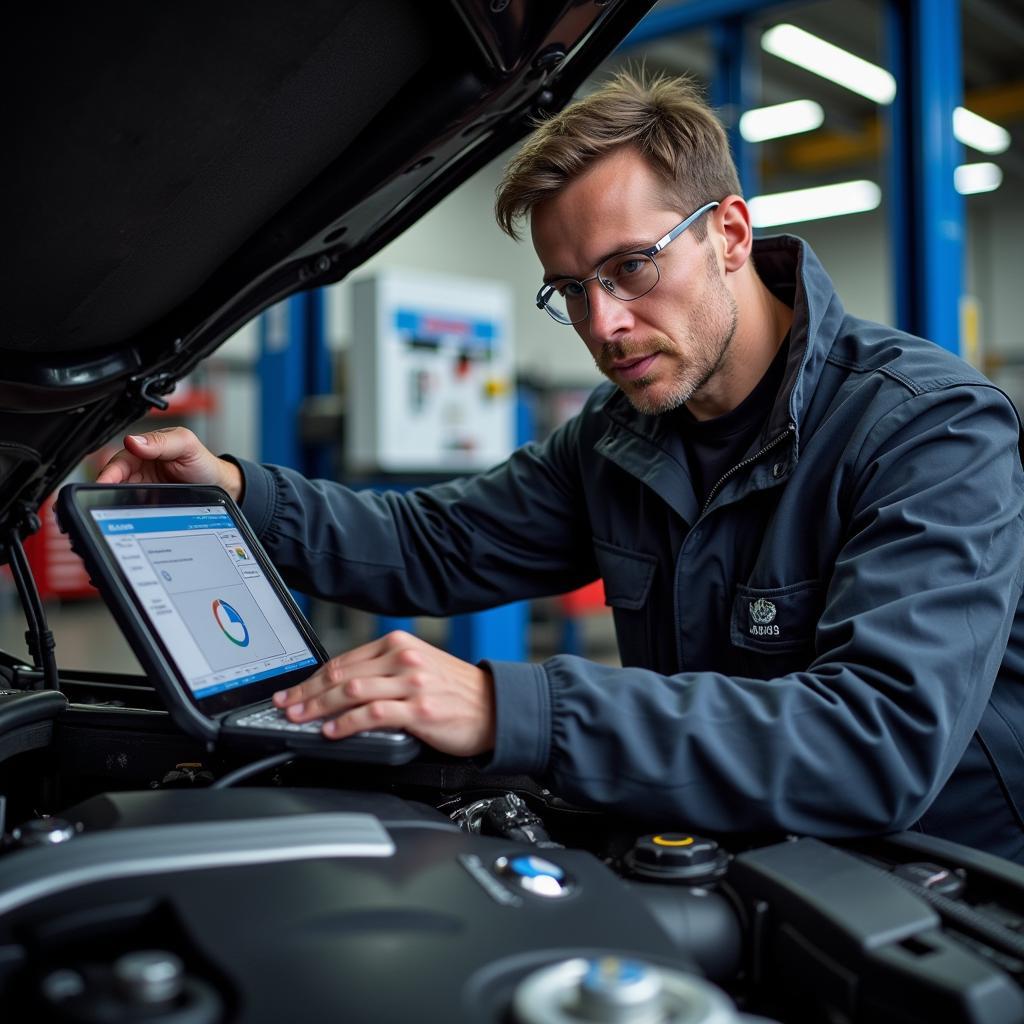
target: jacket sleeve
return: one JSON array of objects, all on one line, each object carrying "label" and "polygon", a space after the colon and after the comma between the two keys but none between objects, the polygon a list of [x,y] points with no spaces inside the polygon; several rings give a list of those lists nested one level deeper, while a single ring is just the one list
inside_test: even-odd
[{"label": "jacket sleeve", "polygon": [[980,720],[1000,664],[1021,591],[1022,481],[1016,413],[995,388],[960,386],[907,398],[874,425],[860,451],[848,455],[844,537],[815,633],[815,657],[805,670],[766,680],[695,671],[666,677],[643,669],[604,667],[563,655],[537,665],[494,664],[499,733],[491,770],[536,774],[567,799],[609,806],[638,816],[715,832],[779,830],[837,837],[906,828],[920,817],[953,772]]},{"label": "jacket sleeve", "polygon": [[290,587],[373,612],[394,615],[451,615],[572,589],[598,576],[585,525],[586,515],[574,452],[578,427],[572,420],[542,444],[530,444],[516,451],[506,462],[484,474],[406,492],[355,491],[328,480],[309,480],[293,470],[236,460],[246,478],[242,510]]}]

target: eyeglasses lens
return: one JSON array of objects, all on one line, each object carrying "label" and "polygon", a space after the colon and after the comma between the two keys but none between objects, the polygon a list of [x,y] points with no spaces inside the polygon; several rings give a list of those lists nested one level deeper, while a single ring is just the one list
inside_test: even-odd
[{"label": "eyeglasses lens", "polygon": [[[613,257],[598,268],[597,277],[601,287],[609,294],[623,301],[627,301],[638,298],[650,291],[658,283],[659,273],[656,263],[652,258],[642,254],[632,253]],[[581,322],[587,318],[589,311],[586,287],[579,281],[564,280],[555,282],[546,302],[547,309],[554,319],[569,324]]]}]

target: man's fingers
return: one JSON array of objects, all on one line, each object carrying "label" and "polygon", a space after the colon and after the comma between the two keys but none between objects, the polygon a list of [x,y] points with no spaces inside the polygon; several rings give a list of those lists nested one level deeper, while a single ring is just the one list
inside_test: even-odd
[{"label": "man's fingers", "polygon": [[461,661],[405,634],[394,633],[330,661],[300,685],[274,695],[274,701],[294,723],[325,719],[322,729],[326,737],[339,739],[370,729],[401,728],[446,753],[469,756],[494,748],[494,715],[493,684],[488,674],[478,667]]},{"label": "man's fingers", "polygon": [[401,700],[377,700],[372,703],[361,705],[325,723],[322,730],[323,734],[331,739],[342,739],[360,732],[381,729],[409,729],[414,724],[412,710],[408,702]]},{"label": "man's fingers", "polygon": [[302,683],[273,695],[273,703],[280,708],[288,708],[308,701],[333,688],[344,687],[354,678],[392,674],[396,672],[414,671],[424,664],[424,657],[418,649],[406,646],[406,641],[415,640],[410,634],[395,632],[368,642],[343,654],[334,657]]},{"label": "man's fingers", "polygon": [[123,440],[124,448],[113,456],[97,475],[97,484],[142,483],[155,478],[155,467],[147,470],[147,464],[158,462],[168,462],[183,458],[187,460],[196,458],[201,446],[194,434],[185,428],[176,427],[162,429],[136,435],[127,435]]},{"label": "man's fingers", "polygon": [[202,446],[193,432],[185,427],[170,427],[135,435],[127,435],[124,440],[126,450],[141,460],[150,461],[173,461],[179,459],[191,461],[197,458],[202,452]]},{"label": "man's fingers", "polygon": [[180,483],[222,486],[236,501],[241,499],[244,483],[241,471],[233,462],[221,459],[209,451],[190,429],[178,426],[160,429],[124,437],[125,449],[114,456],[98,475],[98,483]]},{"label": "man's fingers", "polygon": [[494,748],[494,685],[489,673],[404,634],[394,633],[357,649],[361,661],[348,662],[348,656],[333,659],[300,685],[274,695],[275,704],[285,709],[289,720],[301,723],[325,718],[322,728],[326,737],[340,739],[371,729],[402,729],[443,752],[469,757]]},{"label": "man's fingers", "polygon": [[353,706],[384,698],[404,698],[417,690],[415,684],[405,677],[381,673],[383,666],[378,663],[371,662],[364,665],[361,672],[353,674],[342,682],[325,684],[320,681],[307,680],[299,687],[286,692],[287,699],[279,699],[279,695],[275,695],[275,704],[285,710],[292,721],[303,721],[338,714]]},{"label": "man's fingers", "polygon": [[317,697],[329,689],[344,685],[346,675],[338,668],[337,659],[333,659],[300,684],[273,694],[273,702],[277,707],[286,709],[295,707]]},{"label": "man's fingers", "polygon": [[133,474],[138,472],[139,460],[124,450],[114,455],[97,476],[97,483],[106,484],[116,484],[130,482]]}]

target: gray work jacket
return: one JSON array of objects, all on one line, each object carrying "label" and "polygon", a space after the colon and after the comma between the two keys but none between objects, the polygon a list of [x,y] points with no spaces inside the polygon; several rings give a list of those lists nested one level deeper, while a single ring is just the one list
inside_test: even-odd
[{"label": "gray work jacket", "polygon": [[496,689],[497,739],[490,769],[536,776],[568,800],[614,809],[658,825],[714,832],[783,832],[842,838],[915,827],[1024,861],[1024,615],[1020,615],[1024,493],[1018,416],[1006,396],[970,366],[929,342],[847,315],[814,253],[797,238],[782,236],[755,243],[755,263],[765,284],[794,310],[789,358],[777,401],[750,455],[721,479],[700,508],[671,418],[640,415],[610,383],[597,388],[581,413],[540,444],[528,444],[487,474],[401,494],[358,493],[281,468],[245,465],[244,511],[291,586],[379,613],[447,615],[572,589],[601,576],[612,609],[623,668],[563,655],[535,664],[488,662]]}]

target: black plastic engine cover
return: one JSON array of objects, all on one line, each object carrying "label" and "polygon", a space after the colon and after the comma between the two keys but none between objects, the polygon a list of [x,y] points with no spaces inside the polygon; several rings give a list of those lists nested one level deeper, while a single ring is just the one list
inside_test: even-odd
[{"label": "black plastic engine cover", "polygon": [[[0,919],[0,999],[33,1006],[44,978],[60,967],[80,971],[136,950],[168,949],[183,959],[188,973],[220,993],[225,1020],[248,1022],[303,1020],[390,1021],[395,1020],[500,1021],[516,982],[534,968],[573,957],[614,953],[687,970],[692,961],[663,931],[632,887],[586,851],[538,848],[462,833],[434,809],[376,793],[252,789],[123,793],[94,798],[64,812],[80,833],[59,848],[9,851],[0,858]],[[394,845],[389,855],[317,855],[287,850],[290,826],[314,836],[317,823],[369,814]],[[572,884],[568,895],[552,898],[519,889],[493,870],[498,858],[538,853],[564,870]],[[253,825],[274,831],[277,854],[241,842],[233,858],[224,852]],[[722,897],[705,894],[690,897],[699,903],[720,899],[722,917],[730,914]],[[195,862],[178,871],[181,859],[195,852]]]}]

